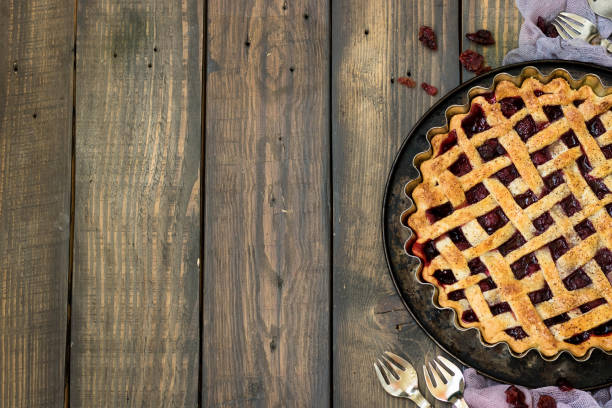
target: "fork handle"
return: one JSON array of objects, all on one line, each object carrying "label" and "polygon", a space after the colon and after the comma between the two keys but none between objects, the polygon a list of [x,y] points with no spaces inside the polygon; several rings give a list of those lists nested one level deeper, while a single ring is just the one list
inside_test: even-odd
[{"label": "fork handle", "polygon": [[469,408],[469,407],[463,398],[459,398],[452,404],[453,408]]},{"label": "fork handle", "polygon": [[601,46],[607,50],[608,52],[612,52],[612,42],[606,39],[602,39],[600,43],[600,47]]},{"label": "fork handle", "polygon": [[410,394],[409,395],[409,399],[410,399],[420,408],[431,408],[430,404],[417,389],[416,391]]}]

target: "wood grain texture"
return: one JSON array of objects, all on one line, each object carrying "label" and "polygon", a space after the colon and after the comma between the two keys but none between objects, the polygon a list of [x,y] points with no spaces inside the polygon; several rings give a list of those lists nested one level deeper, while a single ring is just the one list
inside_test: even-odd
[{"label": "wood grain texture", "polygon": [[[462,50],[471,49],[478,52],[484,56],[486,64],[494,68],[501,66],[504,56],[511,50],[518,47],[518,41],[520,29],[523,19],[515,5],[515,0],[462,0]],[[480,29],[490,30],[496,42],[494,45],[485,46],[474,43],[465,37],[466,33],[474,32]],[[463,81],[472,78],[475,74],[463,69]]]},{"label": "wood grain texture", "polygon": [[71,151],[74,1],[60,0],[36,0],[30,1],[6,0],[0,3],[0,260],[0,407],[56,407],[64,405],[64,376],[67,318],[67,286],[69,266]]},{"label": "wood grain texture", "polygon": [[206,111],[204,302],[202,346],[203,392],[202,407],[324,407],[329,405],[330,374],[329,350],[330,232],[329,141],[329,4],[326,0],[278,1],[259,0],[241,1],[210,0],[208,8],[208,47]]},{"label": "wood grain texture", "polygon": [[196,406],[198,398],[200,208],[202,15],[204,7],[201,0],[164,1],[80,0],[78,8],[76,95],[76,143],[75,252],[73,279],[73,304],[70,399],[72,407],[110,406],[161,407]]},{"label": "wood grain texture", "polygon": [[[425,357],[432,357],[438,350],[414,322],[402,305],[388,274],[382,246],[380,218],[385,182],[397,150],[414,123],[437,99],[426,94],[420,87],[410,89],[390,80],[409,72],[418,85],[424,81],[440,88],[438,97],[459,84],[458,41],[458,2],[454,0],[373,2],[366,0],[339,0],[333,2],[333,69],[332,74],[333,148],[333,304],[333,368],[334,405],[339,407],[406,406],[407,401],[387,397],[375,376],[372,365],[376,356],[386,350],[402,351],[419,369]],[[417,40],[420,25],[432,25],[438,36],[438,51],[430,51]]]}]

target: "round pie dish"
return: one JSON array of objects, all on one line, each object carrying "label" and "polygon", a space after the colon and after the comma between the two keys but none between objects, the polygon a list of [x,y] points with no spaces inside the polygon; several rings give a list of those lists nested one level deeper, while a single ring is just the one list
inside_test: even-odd
[{"label": "round pie dish", "polygon": [[[589,299],[585,288],[569,294],[557,287],[573,279],[566,271],[554,280],[550,278],[550,264],[559,258],[552,249],[540,249],[541,244],[534,244],[540,263],[526,273],[513,266],[516,279],[510,279],[510,264],[526,255],[532,240],[544,240],[537,235],[555,235],[556,224],[547,232],[533,231],[533,226],[523,223],[521,208],[526,212],[545,205],[536,201],[559,201],[565,190],[556,183],[549,192],[548,184],[538,187],[548,170],[540,177],[529,179],[527,167],[535,170],[531,163],[514,163],[518,155],[529,157],[523,145],[521,153],[503,133],[493,139],[499,154],[491,154],[491,149],[480,149],[484,140],[491,141],[492,135],[481,137],[488,129],[480,129],[472,134],[462,130],[453,135],[460,122],[474,121],[474,106],[493,105],[487,113],[493,125],[499,117],[504,126],[520,126],[526,113],[525,102],[530,108],[537,97],[552,101],[557,88],[566,82],[572,90],[592,90],[598,99],[611,93],[612,71],[593,65],[559,61],[539,61],[504,67],[465,83],[444,97],[425,114],[406,139],[397,157],[388,180],[383,211],[383,238],[390,271],[399,293],[416,320],[437,343],[461,361],[498,380],[528,385],[551,385],[562,377],[581,389],[606,385],[612,376],[609,364],[612,359],[606,352],[612,349],[612,341],[606,326],[595,330],[590,325],[577,334],[588,339],[577,341],[573,333],[581,327],[568,321],[582,322],[585,316],[611,319],[607,298]],[[454,190],[459,183],[467,190],[482,180],[491,194],[480,203],[469,202],[466,209],[464,191],[448,198],[436,193],[442,183]],[[561,107],[546,103],[548,122],[541,108],[534,114],[537,124],[547,122],[538,132],[551,133],[571,119],[559,120]],[[540,172],[554,162],[575,160],[582,148],[571,144],[563,150],[555,149],[553,156],[537,162]],[[490,230],[482,221],[483,211],[501,211],[499,205],[510,215],[510,222],[502,211],[499,216],[505,222]],[[506,100],[519,99],[520,104],[504,120],[494,97]],[[570,262],[586,251],[568,237],[575,250],[558,262]],[[547,137],[538,134],[529,142],[518,129],[519,135],[531,151]],[[510,165],[520,183],[496,175]],[[608,218],[602,219],[595,229],[609,239]],[[590,378],[579,377],[576,367],[591,370]],[[523,178],[532,188],[526,206]],[[464,264],[475,256],[480,266],[468,269]],[[561,103],[570,118],[576,111],[565,102]],[[426,244],[435,256],[424,256]],[[560,303],[559,317],[550,315]],[[555,221],[561,218],[547,205]],[[567,301],[579,294],[576,305]],[[521,99],[513,96],[522,87]],[[477,226],[466,229],[466,220]],[[508,263],[504,266],[496,262],[505,258]],[[539,368],[549,371],[533,374]],[[496,209],[493,197],[500,203]],[[424,176],[419,170],[428,168]],[[540,316],[534,320],[536,308]],[[564,216],[566,227],[571,225]],[[589,109],[590,101],[582,109]]]}]

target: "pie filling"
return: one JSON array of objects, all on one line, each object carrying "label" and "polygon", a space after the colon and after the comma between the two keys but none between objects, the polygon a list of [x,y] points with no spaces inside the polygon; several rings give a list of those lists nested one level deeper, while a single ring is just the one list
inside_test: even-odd
[{"label": "pie filling", "polygon": [[587,85],[574,91],[564,79],[557,78],[545,85],[530,77],[519,88],[507,81],[500,82],[494,91],[475,98],[468,113],[450,118],[450,132],[433,137],[433,156],[421,165],[423,180],[411,193],[418,210],[407,220],[417,238],[409,250],[423,261],[422,278],[439,288],[441,305],[456,309],[461,324],[477,327],[491,339],[503,339],[518,353],[534,347],[547,356],[566,349],[577,355],[584,355],[590,346],[612,351],[612,282],[612,138],[608,130],[612,127],[612,96],[598,97]]}]

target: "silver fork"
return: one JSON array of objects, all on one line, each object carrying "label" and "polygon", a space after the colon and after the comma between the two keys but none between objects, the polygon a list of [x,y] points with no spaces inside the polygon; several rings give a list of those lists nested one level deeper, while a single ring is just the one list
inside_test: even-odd
[{"label": "silver fork", "polygon": [[[431,406],[427,400],[421,394],[418,387],[418,377],[416,371],[409,362],[391,352],[385,351],[382,357],[382,362],[379,358],[377,361],[378,364],[374,363],[374,367],[379,380],[386,392],[393,396],[411,399],[415,404],[421,408],[430,408]],[[384,372],[384,377],[382,371]]]},{"label": "silver fork", "polygon": [[565,12],[561,12],[552,22],[560,36],[564,39],[568,40],[575,39],[580,39],[592,44],[599,45],[606,49],[608,52],[612,52],[612,42],[606,39],[600,37],[598,30],[595,24],[583,17],[572,13]]},{"label": "silver fork", "polygon": [[469,408],[463,397],[464,383],[464,379],[461,371],[458,367],[442,356],[436,356],[439,361],[433,360],[428,365],[431,372],[431,376],[424,364],[423,370],[427,386],[431,394],[438,400],[451,403],[454,408]]}]

